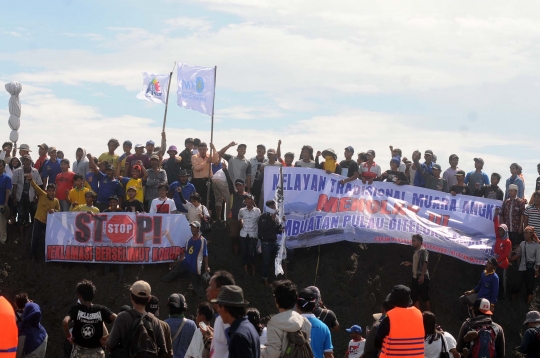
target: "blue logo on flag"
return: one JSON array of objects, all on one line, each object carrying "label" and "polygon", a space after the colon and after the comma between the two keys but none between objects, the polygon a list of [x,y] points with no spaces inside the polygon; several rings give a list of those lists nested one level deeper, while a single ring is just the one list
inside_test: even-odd
[{"label": "blue logo on flag", "polygon": [[202,92],[204,89],[204,82],[202,78],[201,77],[197,77],[196,80],[196,89],[197,93],[202,93]]}]

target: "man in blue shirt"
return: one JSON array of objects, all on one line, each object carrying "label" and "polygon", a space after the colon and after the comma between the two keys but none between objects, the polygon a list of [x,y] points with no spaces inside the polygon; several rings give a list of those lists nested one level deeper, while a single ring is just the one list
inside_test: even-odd
[{"label": "man in blue shirt", "polygon": [[299,292],[297,303],[297,311],[302,314],[302,316],[306,317],[311,324],[311,347],[315,358],[333,358],[333,348],[330,331],[327,325],[313,314],[314,308],[315,310],[317,298],[315,293],[311,289],[305,288]]},{"label": "man in blue shirt", "polygon": [[109,207],[109,198],[112,196],[117,196],[119,199],[119,205],[121,206],[124,195],[124,191],[122,185],[118,180],[114,178],[115,168],[111,165],[106,166],[106,174],[100,171],[96,165],[93,160],[90,160],[90,168],[95,175],[97,180],[99,184],[99,188],[95,205],[100,209],[101,213]]},{"label": "man in blue shirt", "polygon": [[504,199],[505,200],[509,198],[509,187],[512,183],[513,184],[517,185],[518,189],[517,197],[521,199],[524,199],[524,184],[522,179],[518,176],[520,166],[516,163],[512,163],[510,167],[511,177],[509,177],[506,181],[506,189]]},{"label": "man in blue shirt", "polygon": [[488,175],[482,171],[484,164],[484,160],[481,158],[474,158],[475,166],[475,171],[468,172],[465,178],[464,183],[468,185],[472,192],[474,193],[475,190],[480,189],[485,186],[490,186],[490,181]]},{"label": "man in blue shirt", "polygon": [[471,306],[477,299],[486,298],[491,304],[491,310],[493,311],[498,298],[499,284],[499,278],[495,271],[497,267],[497,259],[493,257],[486,260],[485,269],[482,273],[480,280],[475,288],[464,293],[460,300],[464,305]]},{"label": "man in blue shirt", "polygon": [[[432,167],[433,163],[433,154],[432,150],[426,150],[424,154],[424,157],[425,161],[421,166],[424,170],[424,171],[430,173],[428,174],[433,175]],[[421,173],[417,170],[415,174],[413,185],[416,186],[421,187],[425,187],[425,180]],[[419,160],[420,156],[420,152],[416,151],[413,154],[413,161],[416,156]]]},{"label": "man in blue shirt", "polygon": [[42,170],[41,174],[43,181],[43,185],[46,189],[48,183],[56,184],[56,176],[62,172],[60,163],[60,159],[57,158],[57,149],[54,147],[49,147],[49,154],[50,158],[45,163]]},{"label": "man in blue shirt", "polygon": [[203,275],[208,276],[210,269],[208,266],[208,257],[207,242],[205,238],[201,235],[200,230],[201,225],[199,221],[194,221],[190,223],[190,228],[193,236],[187,240],[185,250],[178,258],[169,273],[162,277],[160,281],[168,282],[173,281],[185,273],[189,274],[190,280],[194,290],[198,297],[202,299],[205,295],[205,290],[203,287]]},{"label": "man in blue shirt", "polygon": [[168,299],[169,318],[164,321],[169,325],[172,342],[172,350],[174,353],[174,358],[183,358],[190,344],[197,327],[194,321],[185,318],[184,313],[187,308],[185,297],[182,294],[174,293]]},{"label": "man in blue shirt", "polygon": [[0,243],[5,245],[7,238],[7,224],[8,214],[6,214],[8,210],[8,199],[11,192],[12,186],[12,181],[10,177],[5,173],[6,162],[4,160],[0,160]]},{"label": "man in blue shirt", "polygon": [[196,192],[195,186],[188,181],[188,172],[184,169],[180,169],[178,177],[179,180],[172,183],[169,188],[169,197],[173,199],[175,202],[176,207],[178,211],[183,213],[187,213],[188,211],[183,205],[179,195],[178,191],[182,191],[183,198],[189,198],[191,194]]}]

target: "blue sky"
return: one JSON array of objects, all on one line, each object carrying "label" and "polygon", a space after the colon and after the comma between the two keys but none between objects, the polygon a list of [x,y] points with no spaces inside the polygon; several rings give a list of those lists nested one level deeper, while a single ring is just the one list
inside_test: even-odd
[{"label": "blue sky", "polygon": [[[409,158],[413,150],[433,149],[444,168],[451,152],[461,156],[460,168],[473,170],[473,157],[485,158],[487,172],[497,171],[506,179],[510,162],[517,162],[524,167],[527,190],[530,194],[537,176],[536,133],[540,130],[538,93],[540,88],[538,5],[531,1],[514,5],[502,1],[415,3],[342,0],[329,8],[324,1],[247,0],[157,1],[65,1],[10,2],[0,14],[0,80],[23,82],[20,142],[35,147],[43,141],[64,150],[70,158],[80,144],[96,155],[104,151],[109,137],[136,142],[159,139],[164,106],[135,99],[142,82],[141,72],[168,73],[176,60],[199,66],[217,66],[215,145],[221,147],[233,140],[248,143],[248,155],[254,155],[256,143],[264,143],[271,148],[282,138],[284,150],[298,153],[301,146],[308,143],[320,150],[330,147],[340,153],[350,144],[358,151],[375,149],[382,168],[388,167],[390,144],[401,148]],[[177,106],[174,91],[177,82],[173,75],[167,130],[169,144],[181,145],[187,136],[209,141],[209,117]],[[0,116],[7,118],[8,92],[0,92]],[[2,132],[7,139],[10,130],[6,123]]]}]

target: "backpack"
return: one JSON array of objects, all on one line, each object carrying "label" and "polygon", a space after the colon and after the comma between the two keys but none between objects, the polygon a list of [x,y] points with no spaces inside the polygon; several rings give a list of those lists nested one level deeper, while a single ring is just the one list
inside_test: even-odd
[{"label": "backpack", "polygon": [[300,330],[295,332],[288,332],[287,337],[289,344],[283,358],[315,358],[309,342],[307,335],[304,331]]},{"label": "backpack", "polygon": [[111,357],[116,358],[158,358],[158,348],[155,339],[154,333],[149,316],[145,314],[141,317],[135,317],[131,311],[128,312],[134,320],[127,339],[123,340],[120,347],[111,352]]},{"label": "backpack", "polygon": [[497,333],[494,328],[491,324],[485,324],[475,329],[478,334],[478,337],[472,341],[471,353],[470,356],[474,358],[495,358],[496,356],[495,344]]}]

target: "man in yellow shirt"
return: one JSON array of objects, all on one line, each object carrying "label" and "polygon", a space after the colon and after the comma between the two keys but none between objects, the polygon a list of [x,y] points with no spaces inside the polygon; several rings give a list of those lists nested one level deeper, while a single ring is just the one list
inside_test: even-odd
[{"label": "man in yellow shirt", "polygon": [[34,218],[31,247],[31,260],[38,260],[38,253],[42,248],[44,249],[47,218],[47,214],[52,214],[60,211],[60,205],[58,199],[55,198],[56,185],[52,183],[48,184],[46,188],[46,192],[37,185],[34,181],[31,173],[29,174],[25,174],[25,178],[29,181],[38,198],[37,209]]},{"label": "man in yellow shirt", "polygon": [[116,169],[118,165],[118,161],[119,155],[115,154],[115,150],[119,147],[119,141],[113,138],[109,140],[108,145],[108,152],[105,152],[100,155],[98,159],[99,162],[103,162],[105,161]]},{"label": "man in yellow shirt", "polygon": [[81,175],[77,174],[73,176],[74,180],[74,188],[68,191],[67,196],[67,202],[71,205],[75,203],[77,204],[85,202],[85,194],[91,190],[84,186],[84,179]]},{"label": "man in yellow shirt", "polygon": [[70,211],[73,212],[79,212],[98,213],[100,212],[99,208],[98,208],[93,205],[94,197],[95,194],[91,191],[89,191],[85,193],[85,203],[87,204],[81,205],[77,205],[77,203],[72,203],[71,206]]}]

